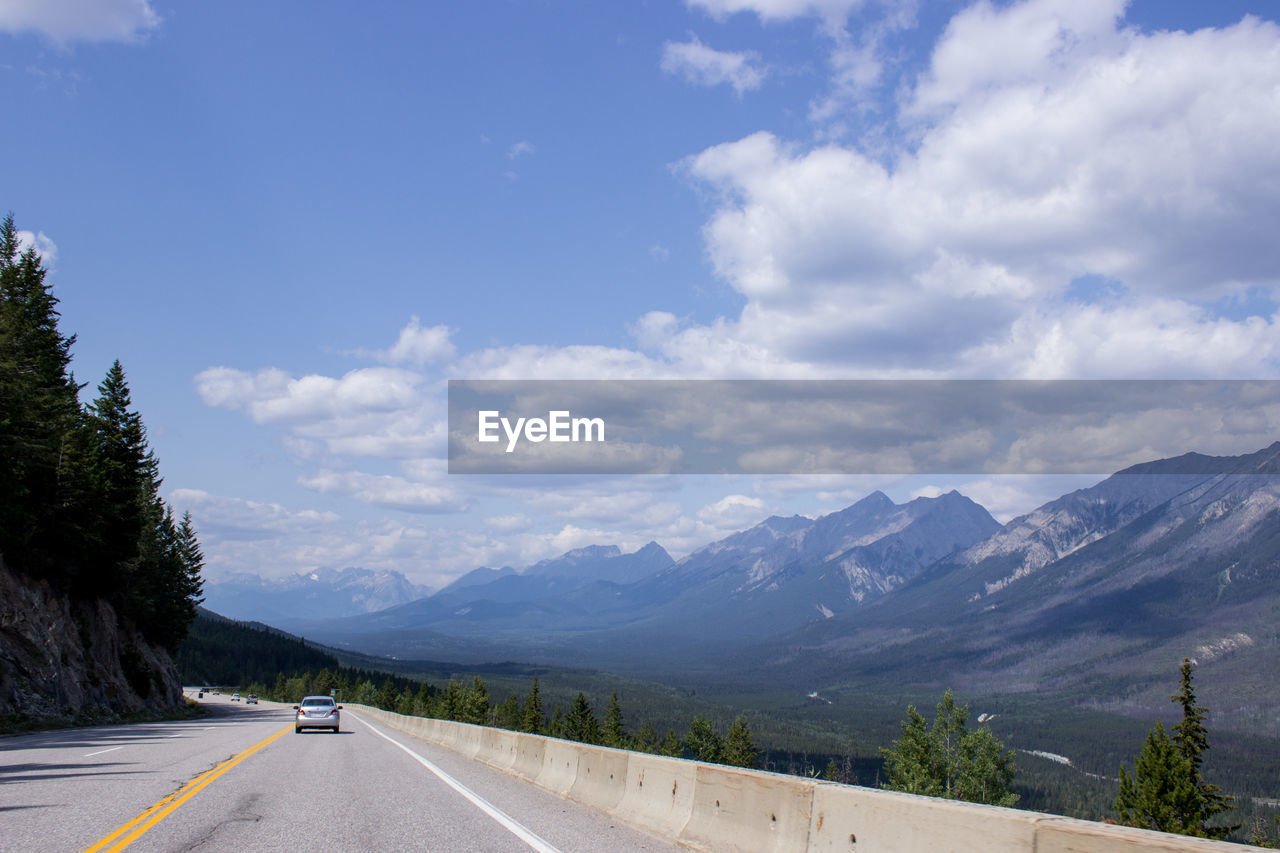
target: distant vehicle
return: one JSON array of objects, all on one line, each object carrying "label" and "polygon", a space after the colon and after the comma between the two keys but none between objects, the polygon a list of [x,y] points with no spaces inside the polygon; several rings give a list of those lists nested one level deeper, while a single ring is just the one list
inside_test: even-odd
[{"label": "distant vehicle", "polygon": [[235,702],[236,701],[240,701],[240,694],[238,693],[234,693],[231,698],[231,701]]},{"label": "distant vehicle", "polygon": [[250,694],[245,701],[246,701],[246,704],[258,704],[259,700],[257,694]]},{"label": "distant vehicle", "polygon": [[339,730],[341,706],[336,704],[334,698],[329,696],[306,696],[299,705],[292,706],[296,712],[295,725],[295,733],[300,733],[305,728],[327,728],[336,734]]}]

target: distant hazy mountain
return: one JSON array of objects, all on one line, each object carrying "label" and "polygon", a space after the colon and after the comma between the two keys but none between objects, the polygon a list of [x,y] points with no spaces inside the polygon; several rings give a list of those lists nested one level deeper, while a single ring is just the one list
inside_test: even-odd
[{"label": "distant hazy mountain", "polygon": [[414,584],[398,571],[375,571],[353,567],[339,570],[323,569],[278,580],[269,580],[253,574],[242,573],[205,586],[205,607],[237,620],[260,621],[273,625],[288,624],[300,619],[336,618],[385,609],[423,597],[430,592],[429,588]]},{"label": "distant hazy mountain", "polygon": [[922,498],[900,506],[878,492],[844,510],[818,519],[776,517],[700,549],[677,563],[655,542],[630,555],[613,546],[594,546],[573,551],[518,572],[471,573],[432,597],[384,612],[324,624],[290,625],[310,636],[333,637],[335,642],[406,654],[427,651],[400,647],[418,632],[473,638],[494,654],[516,655],[583,637],[577,653],[647,657],[697,642],[702,652],[788,631],[886,594],[942,557],[976,543],[1000,528],[982,507],[955,492],[936,498]]}]

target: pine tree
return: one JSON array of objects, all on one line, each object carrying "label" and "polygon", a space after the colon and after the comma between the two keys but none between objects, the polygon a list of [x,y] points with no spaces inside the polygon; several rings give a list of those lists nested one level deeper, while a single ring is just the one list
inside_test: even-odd
[{"label": "pine tree", "polygon": [[732,723],[726,735],[722,752],[721,761],[729,765],[749,768],[754,766],[759,754],[744,716],[739,716]]},{"label": "pine tree", "polygon": [[713,727],[711,722],[696,714],[691,723],[690,728],[685,740],[685,746],[697,760],[712,763],[717,763],[721,761],[724,745],[723,740]]},{"label": "pine tree", "polygon": [[543,734],[545,729],[544,716],[540,695],[538,678],[534,677],[532,686],[523,706],[521,722],[521,731],[533,734]]},{"label": "pine tree", "polygon": [[1203,753],[1209,749],[1207,730],[1205,723],[1209,713],[1206,707],[1196,705],[1196,697],[1192,681],[1192,664],[1188,658],[1184,658],[1180,671],[1180,689],[1170,700],[1181,705],[1184,718],[1174,727],[1172,739],[1179,751],[1189,762],[1192,783],[1197,795],[1199,828],[1207,838],[1224,838],[1239,826],[1208,827],[1207,822],[1218,814],[1232,809],[1234,805],[1233,799],[1221,793],[1221,787],[1205,782],[1202,773]]},{"label": "pine tree", "polygon": [[633,739],[632,749],[641,752],[655,754],[660,751],[659,739],[655,728],[652,722],[646,721],[636,733]]},{"label": "pine tree", "polygon": [[547,733],[550,737],[559,738],[565,737],[564,730],[564,717],[558,705],[554,707],[547,729]]},{"label": "pine tree", "polygon": [[1197,834],[1197,793],[1193,783],[1190,763],[1168,736],[1161,722],[1157,722],[1148,734],[1142,750],[1135,763],[1134,773],[1131,778],[1122,766],[1120,773],[1119,791],[1115,804],[1121,822],[1127,825],[1180,834]]},{"label": "pine tree", "polygon": [[629,740],[624,730],[623,723],[623,715],[617,693],[613,691],[607,710],[601,734],[601,743],[606,746],[615,748],[624,749],[629,746]]},{"label": "pine tree", "polygon": [[1239,826],[1210,827],[1206,824],[1211,818],[1233,807],[1232,799],[1222,794],[1219,787],[1205,782],[1200,769],[1208,742],[1205,723],[1209,709],[1197,705],[1192,680],[1192,664],[1185,657],[1181,669],[1181,688],[1170,700],[1181,705],[1183,716],[1170,737],[1160,722],[1151,730],[1137,759],[1132,778],[1121,768],[1119,789],[1115,806],[1123,824],[1200,837],[1223,838]]},{"label": "pine tree", "polygon": [[588,701],[583,693],[579,691],[563,722],[563,737],[569,740],[592,744],[600,743],[599,724]]},{"label": "pine tree", "polygon": [[459,719],[463,722],[479,725],[487,724],[490,710],[490,700],[486,685],[482,678],[475,676],[471,685],[465,692]]},{"label": "pine tree", "polygon": [[98,388],[98,396],[89,409],[92,426],[96,435],[98,467],[96,479],[101,493],[101,570],[87,590],[96,597],[111,597],[136,623],[143,624],[148,614],[150,596],[154,593],[139,570],[140,553],[148,538],[154,537],[155,507],[160,483],[157,464],[148,444],[141,416],[132,409],[131,395],[122,366],[117,359]]},{"label": "pine tree", "polygon": [[45,281],[46,271],[35,249],[21,250],[20,239],[11,214],[0,225],[0,483],[0,550],[12,566],[37,576],[65,579],[66,519],[59,514],[71,479],[79,472],[66,466],[66,448],[79,424],[78,387],[68,372],[74,336],[66,337],[58,330],[58,301]]},{"label": "pine tree", "polygon": [[885,788],[911,793],[1003,806],[1013,806],[1019,797],[1009,790],[1015,772],[1012,751],[1004,754],[1002,745],[986,727],[967,731],[968,707],[956,705],[952,691],[948,690],[937,707],[933,725],[927,728],[925,719],[912,705],[907,708],[907,719],[902,722],[902,737],[888,749],[882,749],[888,774]]},{"label": "pine tree", "polygon": [[684,747],[673,729],[669,728],[661,744],[659,751],[661,755],[673,757],[678,757],[682,755]]}]

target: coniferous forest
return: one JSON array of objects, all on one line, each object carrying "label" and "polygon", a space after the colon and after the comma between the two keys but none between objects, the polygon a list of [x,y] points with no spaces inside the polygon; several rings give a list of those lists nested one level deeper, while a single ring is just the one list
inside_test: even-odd
[{"label": "coniferous forest", "polygon": [[174,651],[186,636],[201,593],[202,554],[190,515],[178,517],[159,495],[161,476],[140,414],[134,409],[125,372],[119,361],[113,364],[86,405],[81,402],[82,385],[71,371],[73,336],[59,330],[58,299],[54,296],[40,255],[31,247],[24,251],[12,214],[0,226],[0,483],[0,556],[11,571],[45,581],[73,600],[105,600],[149,642]]}]

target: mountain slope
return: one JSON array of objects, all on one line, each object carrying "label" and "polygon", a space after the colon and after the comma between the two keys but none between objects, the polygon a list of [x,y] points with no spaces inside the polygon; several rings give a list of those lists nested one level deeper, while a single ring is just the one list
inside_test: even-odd
[{"label": "mountain slope", "polygon": [[205,584],[205,607],[236,619],[281,624],[300,619],[333,618],[381,610],[423,597],[429,592],[427,588],[411,583],[401,572],[346,568],[341,570],[323,569],[279,580],[268,580],[252,574],[238,574],[219,582]]},{"label": "mountain slope", "polygon": [[[1256,453],[1205,464],[1205,470],[1248,472],[1227,474],[1188,474],[1187,456],[1133,467],[1012,521],[990,539],[941,562],[862,613],[806,628],[787,639],[790,655],[762,650],[778,673],[821,672],[841,678],[891,677],[904,671],[959,687],[1021,691],[1069,690],[1099,705],[1166,701],[1151,684],[1166,681],[1184,655],[1227,675],[1220,686],[1242,721],[1265,696],[1276,698],[1280,665],[1280,445]],[[1271,681],[1263,688],[1254,683],[1260,677]]]}]

